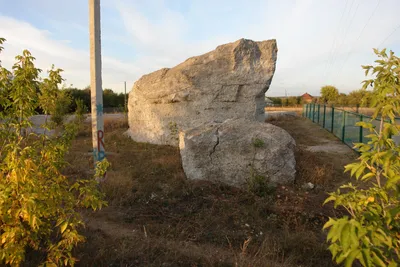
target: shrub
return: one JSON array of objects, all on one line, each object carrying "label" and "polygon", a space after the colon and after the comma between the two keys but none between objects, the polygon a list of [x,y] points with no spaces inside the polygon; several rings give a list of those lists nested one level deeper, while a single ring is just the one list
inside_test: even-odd
[{"label": "shrub", "polygon": [[345,166],[345,171],[350,171],[351,175],[360,181],[361,186],[357,186],[350,183],[342,186],[328,197],[325,202],[333,201],[335,208],[339,206],[345,208],[349,215],[342,218],[331,218],[323,227],[329,229],[327,238],[330,243],[329,249],[337,263],[345,262],[345,266],[351,266],[356,259],[364,266],[396,266],[400,261],[400,149],[390,137],[399,134],[400,126],[396,124],[395,119],[400,113],[400,60],[391,50],[388,56],[385,50],[379,51],[375,49],[375,53],[379,58],[376,66],[363,66],[367,76],[370,71],[376,76],[372,79],[364,81],[363,90],[372,85],[373,100],[372,105],[375,109],[373,119],[380,117],[380,124],[377,130],[370,122],[361,122],[357,124],[371,132],[367,137],[370,141],[366,144],[361,143],[354,146],[360,151],[360,156],[357,162]]},{"label": "shrub", "polygon": [[[64,132],[57,136],[37,135],[32,133],[28,135],[23,134],[25,129],[31,128],[30,117],[35,114],[35,109],[40,108],[47,114],[53,115],[57,113],[59,91],[58,86],[62,81],[60,69],[49,71],[49,76],[40,84],[39,79],[40,69],[34,67],[34,58],[26,49],[22,55],[16,57],[17,62],[14,64],[12,73],[0,65],[0,104],[3,108],[0,112],[0,245],[0,263],[15,266],[21,265],[30,251],[39,261],[47,266],[74,265],[75,261],[71,253],[73,247],[85,238],[78,233],[78,228],[84,224],[77,208],[88,207],[95,210],[100,208],[105,204],[102,193],[98,191],[96,179],[70,180],[60,172],[66,164],[64,158],[76,133],[77,123],[64,124]],[[98,170],[104,172],[107,162],[101,162]],[[42,126],[49,130],[55,125],[47,124]],[[4,40],[0,38],[0,52]]]},{"label": "shrub", "polygon": [[249,180],[248,181],[248,190],[254,194],[260,197],[265,197],[270,196],[274,194],[276,190],[276,186],[270,184],[268,179],[265,177],[261,175],[256,174],[252,174]]}]

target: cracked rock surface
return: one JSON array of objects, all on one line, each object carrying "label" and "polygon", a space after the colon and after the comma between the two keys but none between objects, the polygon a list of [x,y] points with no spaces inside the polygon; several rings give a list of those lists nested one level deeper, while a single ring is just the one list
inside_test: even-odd
[{"label": "cracked rock surface", "polygon": [[264,121],[265,93],[268,89],[275,71],[277,56],[277,45],[275,40],[271,40],[256,42],[251,40],[241,39],[235,42],[222,45],[210,52],[199,56],[192,57],[180,64],[170,69],[165,68],[143,76],[135,83],[129,95],[129,129],[127,134],[136,141],[157,144],[164,144],[178,146],[178,131],[184,131],[213,120],[223,121],[230,118],[244,118],[250,121]]},{"label": "cracked rock surface", "polygon": [[295,177],[295,165],[296,165],[294,153],[295,143],[294,139],[284,130],[274,125],[255,121],[249,121],[245,119],[229,119],[221,123],[217,122],[209,122],[184,132],[180,132],[179,144],[183,168],[188,179],[201,179],[205,180],[218,181],[234,186],[241,187],[246,186],[248,179],[255,175],[262,176],[271,184],[281,184],[293,182]]}]

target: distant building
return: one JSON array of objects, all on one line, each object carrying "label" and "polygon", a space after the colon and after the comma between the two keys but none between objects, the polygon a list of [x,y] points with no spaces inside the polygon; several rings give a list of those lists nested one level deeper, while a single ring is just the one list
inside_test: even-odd
[{"label": "distant building", "polygon": [[307,93],[306,93],[302,95],[301,94],[301,99],[303,103],[309,103],[313,102],[314,98],[314,97]]}]

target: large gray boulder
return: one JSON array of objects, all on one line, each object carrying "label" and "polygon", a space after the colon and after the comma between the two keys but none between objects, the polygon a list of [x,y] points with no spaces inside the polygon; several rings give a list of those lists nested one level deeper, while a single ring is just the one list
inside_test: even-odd
[{"label": "large gray boulder", "polygon": [[222,182],[233,186],[242,187],[257,176],[267,180],[267,183],[274,184],[281,184],[293,182],[295,178],[295,165],[296,165],[294,153],[295,143],[294,139],[284,130],[271,124],[264,123],[242,119],[229,120],[222,123],[214,122],[206,123],[198,127],[189,130],[185,132],[180,132],[180,143],[179,143],[183,169],[188,179],[195,180],[209,180]]},{"label": "large gray boulder", "polygon": [[269,87],[274,73],[277,56],[277,46],[275,40],[256,42],[251,40],[241,39],[235,42],[218,46],[215,50],[200,56],[193,57],[170,69],[165,68],[143,76],[135,84],[129,95],[129,129],[127,134],[137,141],[178,146],[178,132],[198,126],[213,119],[223,121],[229,118],[244,118],[250,121],[264,121],[265,93]]}]

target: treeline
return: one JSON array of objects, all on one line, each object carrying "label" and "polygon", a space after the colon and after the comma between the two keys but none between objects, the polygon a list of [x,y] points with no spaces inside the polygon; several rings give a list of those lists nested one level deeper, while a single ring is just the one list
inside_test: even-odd
[{"label": "treeline", "polygon": [[[83,89],[73,88],[66,88],[61,90],[63,93],[63,99],[59,101],[60,109],[67,113],[74,113],[77,108],[77,101],[82,101],[84,108],[84,112],[90,112],[91,108],[91,92],[89,86]],[[125,112],[124,93],[116,93],[111,89],[103,89],[103,112]],[[39,106],[34,110],[39,114],[44,114],[44,112]],[[40,93],[40,83],[36,84],[36,91],[39,96]],[[6,109],[0,101],[0,112]],[[0,88],[0,93],[7,94],[6,92],[3,92],[2,88]],[[128,95],[127,93],[126,99],[128,99]]]},{"label": "treeline", "polygon": [[311,99],[304,99],[300,96],[280,97],[266,97],[271,100],[274,106],[293,107],[298,106],[309,103],[314,103],[344,107],[370,107],[372,103],[372,92],[362,89],[353,91],[347,94],[343,93],[339,93],[338,89],[332,86],[325,86],[321,88],[320,96],[314,97]]},{"label": "treeline", "polygon": [[[80,99],[87,108],[90,113],[91,105],[91,92],[89,86],[83,89],[73,88],[67,88],[63,90],[71,99],[68,109],[69,112],[75,112],[76,108],[77,108],[76,104],[76,100]],[[124,93],[116,93],[111,89],[103,89],[103,108],[106,113],[107,110],[124,111],[125,105],[125,99]],[[126,99],[129,99],[127,94]]]},{"label": "treeline", "polygon": [[290,106],[292,107],[297,106],[308,103],[306,102],[300,96],[294,97],[296,96],[292,96],[290,97],[268,97],[273,103],[274,106],[283,106],[285,107]]},{"label": "treeline", "polygon": [[370,107],[373,99],[372,92],[364,89],[355,90],[349,93],[350,94],[340,93],[336,87],[328,85],[321,88],[320,95],[321,95],[316,101],[317,103],[322,104],[339,106],[362,107]]}]

